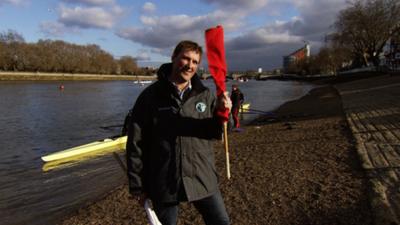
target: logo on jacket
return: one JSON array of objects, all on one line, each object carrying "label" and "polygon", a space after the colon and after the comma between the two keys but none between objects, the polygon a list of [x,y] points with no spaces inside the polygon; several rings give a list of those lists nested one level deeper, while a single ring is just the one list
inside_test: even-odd
[{"label": "logo on jacket", "polygon": [[195,107],[197,111],[203,113],[201,112],[205,112],[206,108],[206,104],[202,102],[198,102]]}]

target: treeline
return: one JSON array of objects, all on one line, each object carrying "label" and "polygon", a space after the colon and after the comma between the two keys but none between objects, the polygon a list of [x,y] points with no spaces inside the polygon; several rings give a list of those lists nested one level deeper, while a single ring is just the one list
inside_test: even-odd
[{"label": "treeline", "polygon": [[26,43],[22,35],[12,30],[7,30],[9,31],[0,33],[0,70],[4,71],[33,72],[75,73],[103,74],[130,75],[151,75],[155,72],[148,68],[140,68],[137,64],[136,59],[130,56],[124,56],[119,59],[115,59],[112,55],[102,49],[97,45],[92,44],[86,45],[80,45],[68,43],[60,40],[40,40],[36,43]]},{"label": "treeline", "polygon": [[325,46],[321,48],[318,54],[302,60],[297,61],[290,66],[287,72],[299,74],[315,74],[328,73],[335,74],[341,70],[370,66],[383,69],[389,69],[394,66],[389,63],[385,65],[381,64],[382,60],[390,54],[385,55],[385,48],[392,39],[400,43],[400,0],[354,0],[347,3],[351,4],[339,13],[333,25],[334,31],[326,35],[325,42]]}]

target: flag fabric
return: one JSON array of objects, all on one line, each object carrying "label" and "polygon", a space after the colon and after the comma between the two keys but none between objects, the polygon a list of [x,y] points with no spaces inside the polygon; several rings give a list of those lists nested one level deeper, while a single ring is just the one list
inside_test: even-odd
[{"label": "flag fabric", "polygon": [[[226,87],[225,82],[226,78],[227,68],[225,56],[224,39],[223,26],[216,26],[218,27],[207,29],[205,33],[206,48],[208,63],[209,70],[214,79],[215,84],[216,86],[217,96],[221,95],[226,91]],[[228,108],[217,112],[218,117],[224,122],[227,122],[229,119],[229,112]]]}]

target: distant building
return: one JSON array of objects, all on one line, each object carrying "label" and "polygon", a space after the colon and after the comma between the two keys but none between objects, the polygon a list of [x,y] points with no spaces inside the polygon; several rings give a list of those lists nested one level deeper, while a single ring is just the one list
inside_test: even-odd
[{"label": "distant building", "polygon": [[291,64],[310,56],[310,45],[306,44],[305,46],[295,51],[288,55],[283,57],[283,67],[285,71],[289,68]]},{"label": "distant building", "polygon": [[385,55],[386,60],[386,64],[392,69],[395,70],[399,70],[400,68],[400,32],[396,35],[390,39],[389,46],[389,47]]}]

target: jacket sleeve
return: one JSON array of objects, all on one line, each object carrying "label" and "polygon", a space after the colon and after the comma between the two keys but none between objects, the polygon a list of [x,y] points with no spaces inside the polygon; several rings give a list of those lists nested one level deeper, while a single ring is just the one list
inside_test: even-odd
[{"label": "jacket sleeve", "polygon": [[217,103],[217,99],[214,94],[210,93],[210,97],[211,107],[213,114],[212,120],[211,122],[211,126],[208,128],[210,133],[214,139],[220,140],[222,139],[223,127],[223,123],[217,114],[217,109],[216,105]]},{"label": "jacket sleeve", "polygon": [[134,109],[130,109],[128,113],[125,118],[122,130],[121,132],[121,136],[127,135],[128,129],[128,128],[131,124],[132,120],[132,110]]},{"label": "jacket sleeve", "polygon": [[127,172],[129,183],[129,192],[134,195],[144,192],[143,181],[144,169],[143,158],[143,154],[146,150],[146,139],[144,134],[146,133],[146,124],[148,119],[146,117],[147,113],[146,112],[147,105],[145,99],[145,95],[142,93],[138,98],[132,110],[132,112],[129,126],[128,127],[128,138],[126,147],[127,163]]}]

